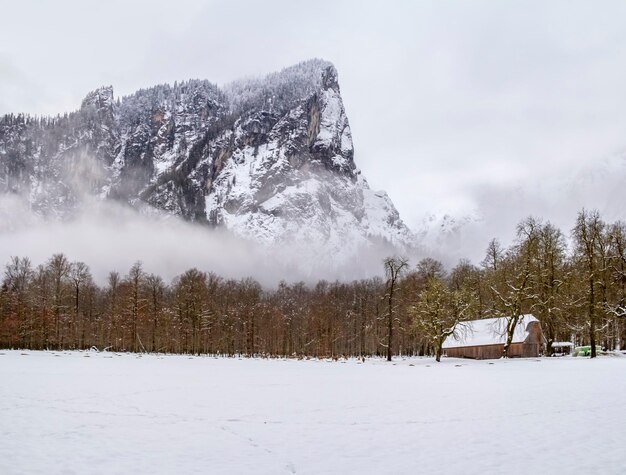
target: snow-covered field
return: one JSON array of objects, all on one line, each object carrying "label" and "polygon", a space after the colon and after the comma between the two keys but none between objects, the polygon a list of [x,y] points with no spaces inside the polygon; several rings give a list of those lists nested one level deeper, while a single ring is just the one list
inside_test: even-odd
[{"label": "snow-covered field", "polygon": [[382,361],[346,362],[209,358],[205,357],[116,355],[108,353],[68,353],[4,351],[0,354],[0,474],[46,474],[133,473],[270,474],[293,473],[318,474],[492,474],[561,473],[626,474],[626,358],[605,357],[594,360],[571,358],[481,361],[445,359],[438,365],[431,359],[398,360],[391,365]]}]

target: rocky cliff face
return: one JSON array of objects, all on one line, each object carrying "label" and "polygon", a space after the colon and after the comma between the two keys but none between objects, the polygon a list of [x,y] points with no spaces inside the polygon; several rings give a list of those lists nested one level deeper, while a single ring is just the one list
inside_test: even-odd
[{"label": "rocky cliff face", "polygon": [[402,247],[412,246],[413,236],[384,192],[373,192],[355,165],[353,143],[335,68],[327,62],[314,59],[260,79],[235,82],[220,89],[210,82],[196,80],[144,89],[130,96],[115,100],[112,88],[104,87],[88,94],[77,112],[43,120],[11,114],[0,119],[0,192],[22,196],[36,213],[49,217],[67,217],[83,206],[87,197],[124,202],[145,212],[175,215],[210,226],[224,226],[239,235],[270,244],[290,240],[312,240],[338,250],[372,242],[389,242]]}]

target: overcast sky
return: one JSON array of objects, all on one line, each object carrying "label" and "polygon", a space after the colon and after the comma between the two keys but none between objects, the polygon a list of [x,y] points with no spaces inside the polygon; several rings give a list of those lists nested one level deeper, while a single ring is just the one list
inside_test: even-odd
[{"label": "overcast sky", "polygon": [[[626,2],[466,1],[272,1],[54,1],[3,1],[0,19],[0,113],[24,111],[43,115],[76,109],[87,92],[101,85],[113,85],[117,95],[126,95],[141,87],[188,78],[205,78],[221,84],[240,77],[267,73],[315,56],[332,61],[338,68],[344,101],[353,131],[357,163],[373,187],[387,190],[407,223],[415,228],[425,212],[469,213],[484,206],[496,196],[498,200],[518,199],[504,192],[524,184],[557,183],[562,177],[621,153],[626,147]],[[509,214],[533,212],[542,206],[540,199],[535,204],[501,211]],[[494,195],[484,190],[501,190]]]}]

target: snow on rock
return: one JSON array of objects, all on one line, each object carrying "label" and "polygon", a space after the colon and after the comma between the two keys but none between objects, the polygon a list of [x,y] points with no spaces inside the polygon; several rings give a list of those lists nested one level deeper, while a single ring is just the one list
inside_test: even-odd
[{"label": "snow on rock", "polygon": [[37,120],[21,116],[7,116],[0,120],[0,178],[0,191],[28,195],[31,208],[44,215],[71,216],[87,194],[123,202],[144,210],[146,206],[202,224],[227,227],[238,235],[265,243],[296,242],[316,242],[332,252],[344,253],[372,243],[385,243],[402,248],[412,247],[414,238],[385,193],[373,193],[355,165],[352,135],[340,92],[336,67],[323,60],[311,60],[259,79],[237,81],[221,88],[207,81],[193,80],[141,90],[132,95],[114,101],[113,88],[105,87],[88,94],[80,110],[64,117]]}]

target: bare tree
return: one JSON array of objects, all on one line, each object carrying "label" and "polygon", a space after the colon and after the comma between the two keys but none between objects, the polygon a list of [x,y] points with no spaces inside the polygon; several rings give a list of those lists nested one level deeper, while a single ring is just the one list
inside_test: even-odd
[{"label": "bare tree", "polygon": [[87,282],[91,280],[91,275],[88,266],[83,262],[74,262],[70,264],[69,276],[72,283],[74,296],[74,305],[73,320],[71,324],[71,333],[76,341],[77,339],[79,323],[80,297],[80,292],[85,284]]},{"label": "bare tree", "polygon": [[387,281],[385,299],[387,303],[387,334],[386,355],[387,361],[392,361],[393,347],[394,317],[395,305],[394,300],[400,278],[403,272],[408,266],[408,259],[400,257],[389,257],[384,260],[384,265]]},{"label": "bare tree", "polygon": [[613,347],[617,350],[621,350],[623,341],[622,334],[622,326],[621,322],[626,316],[626,223],[619,221],[610,226],[608,231],[609,257],[609,270],[611,278],[612,298],[611,302],[607,304],[607,313],[612,321],[613,331],[612,337],[613,341]]},{"label": "bare tree", "polygon": [[[174,293],[176,297],[176,308],[180,320],[182,335],[185,339],[184,350],[193,354],[199,354],[200,348],[200,341],[201,323],[206,313],[206,281],[207,277],[205,273],[194,268],[189,270],[184,273],[176,280]],[[190,327],[191,333],[185,330]]]},{"label": "bare tree", "polygon": [[532,274],[531,283],[534,287],[531,296],[531,311],[540,321],[547,340],[548,355],[552,353],[552,344],[558,335],[558,329],[563,327],[563,321],[566,315],[564,295],[561,290],[566,278],[565,264],[566,256],[566,246],[564,238],[560,230],[548,223],[539,226],[537,247],[536,264],[532,266]]},{"label": "bare tree", "polygon": [[598,312],[598,291],[600,275],[603,272],[601,254],[603,236],[605,225],[597,211],[588,211],[583,209],[578,215],[576,223],[572,233],[575,246],[574,257],[579,264],[578,268],[586,282],[585,298],[587,305],[587,321],[592,358],[596,358],[596,335]]},{"label": "bare tree", "polygon": [[444,265],[439,261],[432,258],[425,258],[420,260],[416,266],[416,272],[417,276],[425,282],[432,279],[443,279],[445,275]]},{"label": "bare tree", "polygon": [[66,308],[65,300],[67,279],[70,272],[70,263],[64,254],[54,254],[47,264],[47,270],[50,274],[52,282],[53,292],[53,307],[55,331],[55,341],[58,349],[63,348],[63,341],[62,326]]},{"label": "bare tree", "polygon": [[23,347],[31,347],[34,330],[32,313],[30,310],[28,290],[33,276],[33,272],[30,259],[26,257],[21,258],[17,257],[12,257],[8,265],[6,264],[3,284],[9,291],[16,323],[17,337]]},{"label": "bare tree", "polygon": [[454,290],[459,291],[465,289],[471,289],[474,294],[476,300],[474,309],[475,313],[474,318],[482,318],[485,309],[486,293],[484,276],[480,269],[473,264],[467,259],[461,259],[457,265],[450,271],[450,287]]},{"label": "bare tree", "polygon": [[485,259],[481,263],[483,267],[492,271],[497,272],[500,263],[504,257],[504,250],[498,240],[494,238],[489,243],[487,248],[486,253]]},{"label": "bare tree", "polygon": [[109,273],[108,280],[107,298],[108,308],[108,316],[109,316],[106,330],[107,338],[106,336],[107,344],[113,348],[118,348],[119,344],[118,338],[119,324],[118,320],[119,306],[119,295],[120,277],[118,272],[113,271]]},{"label": "bare tree", "polygon": [[153,274],[151,274],[146,277],[145,282],[149,297],[149,309],[151,324],[150,334],[151,346],[150,345],[151,351],[157,351],[157,332],[160,316],[162,311],[165,289],[165,285],[161,277]]},{"label": "bare tree", "polygon": [[49,349],[49,335],[50,301],[50,276],[43,265],[39,265],[35,271],[33,282],[33,288],[35,305],[35,309],[32,310],[36,311],[39,317],[40,333],[41,331],[40,338],[39,348]]},{"label": "bare tree", "polygon": [[140,313],[143,309],[144,300],[141,294],[145,275],[142,268],[142,263],[139,261],[132,266],[126,279],[126,281],[130,288],[128,304],[128,309],[130,314],[132,335],[131,337],[132,345],[132,351],[138,351],[140,344],[143,349],[143,345],[140,341],[138,330],[138,326],[140,315]]},{"label": "bare tree", "polygon": [[476,299],[474,294],[466,289],[452,290],[447,286],[443,279],[436,277],[430,277],[425,288],[420,294],[415,304],[409,308],[414,320],[415,329],[434,347],[436,362],[440,361],[444,342],[450,336],[460,337],[467,327],[463,322],[471,318],[473,310],[476,304]]},{"label": "bare tree", "polygon": [[533,267],[536,263],[538,239],[538,232],[540,225],[536,219],[530,217],[520,223],[517,228],[517,243],[510,249],[497,262],[492,259],[496,254],[494,240],[488,249],[488,255],[486,259],[489,271],[488,276],[491,282],[491,289],[495,297],[494,302],[495,309],[506,317],[505,342],[503,349],[503,357],[507,357],[512,343],[515,330],[524,312],[533,296]]}]

